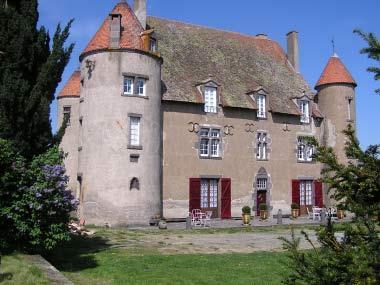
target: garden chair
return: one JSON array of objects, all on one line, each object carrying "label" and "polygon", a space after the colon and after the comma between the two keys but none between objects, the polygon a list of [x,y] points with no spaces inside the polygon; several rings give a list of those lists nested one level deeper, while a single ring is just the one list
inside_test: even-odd
[{"label": "garden chair", "polygon": [[313,212],[308,208],[310,207],[306,207],[307,212],[308,216],[308,219],[313,219]]},{"label": "garden chair", "polygon": [[211,223],[212,211],[206,211],[205,214],[204,227],[209,226],[207,227],[211,227]]},{"label": "garden chair", "polygon": [[192,226],[196,227],[197,226],[199,225],[200,226],[202,225],[202,221],[201,216],[202,218],[202,213],[200,209],[193,209],[191,213],[192,215]]},{"label": "garden chair", "polygon": [[313,214],[313,220],[317,220],[315,219],[321,220],[321,213],[322,209],[318,207],[314,206],[313,206],[312,210]]}]

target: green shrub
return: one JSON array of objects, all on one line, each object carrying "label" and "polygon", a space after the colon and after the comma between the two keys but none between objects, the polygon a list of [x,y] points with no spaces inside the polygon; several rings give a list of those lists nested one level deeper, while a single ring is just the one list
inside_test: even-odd
[{"label": "green shrub", "polygon": [[268,208],[266,203],[263,203],[259,204],[259,210],[262,211],[267,211],[268,209]]},{"label": "green shrub", "polygon": [[251,212],[251,208],[249,206],[245,206],[243,207],[242,208],[242,213],[245,214],[249,214],[250,216]]},{"label": "green shrub", "polygon": [[55,146],[51,148],[45,153],[34,158],[28,165],[22,156],[15,152],[11,144],[4,140],[0,140],[0,228],[1,232],[0,241],[0,246],[8,246],[11,244],[23,247],[29,251],[35,251],[39,252],[53,249],[61,242],[69,240],[69,235],[68,224],[71,212],[76,210],[78,202],[67,188],[68,177],[65,174],[65,169],[63,165],[63,153]]},{"label": "green shrub", "polygon": [[291,205],[291,209],[300,209],[300,208],[299,204],[295,203],[292,203]]}]

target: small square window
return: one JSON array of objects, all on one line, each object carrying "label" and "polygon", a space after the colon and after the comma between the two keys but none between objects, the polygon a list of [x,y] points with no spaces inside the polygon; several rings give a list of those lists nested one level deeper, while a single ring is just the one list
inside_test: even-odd
[{"label": "small square window", "polygon": [[220,129],[201,128],[199,135],[200,136],[200,140],[199,155],[202,157],[210,157],[214,158],[216,157],[220,157],[220,146],[221,142],[220,137]]},{"label": "small square window", "polygon": [[124,94],[129,95],[133,95],[134,82],[134,78],[132,77],[125,76],[124,79]]},{"label": "small square window", "polygon": [[301,137],[298,139],[297,155],[298,161],[305,162],[311,162],[313,161],[314,147],[305,139]]},{"label": "small square window", "polygon": [[145,96],[145,90],[146,80],[141,78],[139,78],[136,80],[137,90],[137,95],[141,96]]}]

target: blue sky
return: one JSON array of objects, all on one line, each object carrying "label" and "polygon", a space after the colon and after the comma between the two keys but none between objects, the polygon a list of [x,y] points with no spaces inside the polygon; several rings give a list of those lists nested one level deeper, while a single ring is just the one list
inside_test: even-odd
[{"label": "blue sky", "polygon": [[[148,14],[150,15],[252,35],[264,33],[281,44],[286,49],[285,34],[291,30],[297,30],[299,35],[301,72],[310,85],[314,86],[332,53],[332,46],[331,41],[334,37],[336,51],[359,85],[356,90],[357,100],[357,119],[358,135],[363,147],[380,143],[380,121],[379,117],[380,97],[374,93],[374,89],[380,87],[380,81],[374,81],[373,76],[365,70],[368,66],[380,64],[368,59],[365,55],[359,54],[359,50],[366,45],[352,30],[356,28],[373,32],[380,38],[380,26],[378,13],[380,6],[380,0],[347,0],[343,1],[335,0],[320,0],[316,1],[294,0],[290,1],[270,0],[263,1],[253,0],[148,0]],[[39,0],[40,24],[46,26],[52,34],[58,22],[65,24],[71,18],[75,19],[68,42],[75,42],[75,48],[71,60],[64,73],[62,81],[57,90],[59,93],[64,83],[79,65],[78,57],[110,11],[119,0]],[[52,105],[51,117],[53,129],[55,132],[57,107],[55,101]],[[132,4],[133,0],[127,1]]]}]

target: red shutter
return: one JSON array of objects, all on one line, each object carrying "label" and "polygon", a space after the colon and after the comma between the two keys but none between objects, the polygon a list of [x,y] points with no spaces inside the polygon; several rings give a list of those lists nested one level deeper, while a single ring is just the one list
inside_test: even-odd
[{"label": "red shutter", "polygon": [[292,180],[292,203],[297,203],[299,206],[300,202],[300,184],[299,180]]},{"label": "red shutter", "polygon": [[322,182],[318,181],[314,181],[315,197],[315,205],[319,207],[323,207],[323,195],[322,186]]},{"label": "red shutter", "polygon": [[200,209],[200,178],[190,178],[189,181],[189,209],[190,213],[193,209]]},{"label": "red shutter", "polygon": [[231,217],[231,179],[229,178],[222,178],[221,181],[221,218],[224,219],[230,219]]}]

